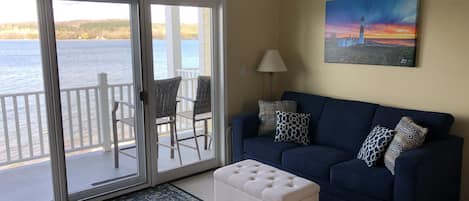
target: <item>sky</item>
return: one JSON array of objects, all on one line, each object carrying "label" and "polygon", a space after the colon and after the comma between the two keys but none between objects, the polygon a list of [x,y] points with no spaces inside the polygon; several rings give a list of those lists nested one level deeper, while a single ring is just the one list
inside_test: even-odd
[{"label": "sky", "polygon": [[417,16],[417,0],[327,0],[326,9],[326,24],[327,34],[336,33],[338,37],[344,37],[350,35],[354,36],[358,35],[361,16],[365,17],[366,28],[365,31],[365,36],[368,38],[405,39],[411,39],[415,38],[416,32],[415,27]]},{"label": "sky", "polygon": [[[54,10],[54,16],[56,21],[67,21],[80,19],[85,20],[114,19],[129,19],[130,12],[129,10],[129,6],[125,4],[103,3],[77,2],[73,2],[61,0],[53,0]],[[37,15],[36,0],[12,0],[8,1],[4,0],[0,0],[0,23],[34,22],[37,21]],[[190,24],[197,23],[197,8],[182,7],[180,12],[181,23],[185,23]],[[164,6],[152,6],[152,19],[153,23],[162,23],[165,21]]]}]

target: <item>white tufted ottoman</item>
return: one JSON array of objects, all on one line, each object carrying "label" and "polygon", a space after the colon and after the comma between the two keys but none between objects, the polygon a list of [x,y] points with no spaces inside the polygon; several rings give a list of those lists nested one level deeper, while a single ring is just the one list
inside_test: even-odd
[{"label": "white tufted ottoman", "polygon": [[315,183],[278,169],[253,160],[246,160],[224,167],[220,168],[214,172],[215,201],[319,201],[319,195],[320,187]]}]

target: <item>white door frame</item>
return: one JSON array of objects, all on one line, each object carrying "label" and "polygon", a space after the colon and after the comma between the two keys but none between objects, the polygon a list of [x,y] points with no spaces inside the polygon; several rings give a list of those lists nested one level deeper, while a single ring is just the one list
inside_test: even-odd
[{"label": "white door frame", "polygon": [[51,162],[54,200],[68,200],[68,188],[66,175],[65,156],[63,136],[63,130],[61,114],[60,93],[56,46],[54,20],[52,9],[52,0],[37,0],[38,13],[42,63],[45,95],[47,114],[47,122],[49,134],[50,158]]}]

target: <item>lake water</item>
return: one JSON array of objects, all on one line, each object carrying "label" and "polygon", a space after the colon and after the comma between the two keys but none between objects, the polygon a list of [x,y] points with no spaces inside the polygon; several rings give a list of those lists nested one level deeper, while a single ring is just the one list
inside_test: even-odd
[{"label": "lake water", "polygon": [[[107,72],[109,83],[113,84],[120,83],[130,83],[132,80],[132,68],[131,47],[130,40],[70,40],[70,41],[57,41],[59,71],[61,88],[92,86],[97,84],[97,74]],[[0,44],[0,94],[5,94],[38,91],[42,91],[43,87],[42,70],[39,41],[35,40],[2,40]],[[162,40],[153,40],[153,47],[155,79],[167,78],[167,65],[166,42]],[[183,40],[181,44],[182,53],[182,68],[195,68],[199,65],[198,57],[199,49],[197,40]]]}]

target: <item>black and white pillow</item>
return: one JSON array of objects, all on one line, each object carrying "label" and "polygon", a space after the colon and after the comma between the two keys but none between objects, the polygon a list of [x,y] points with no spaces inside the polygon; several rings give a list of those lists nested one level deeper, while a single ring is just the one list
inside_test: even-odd
[{"label": "black and white pillow", "polygon": [[276,111],[276,127],[275,142],[282,142],[295,143],[305,145],[309,145],[310,142],[309,137],[309,127],[311,115],[309,114],[294,113],[288,112],[284,112]]},{"label": "black and white pillow", "polygon": [[377,125],[370,133],[363,144],[358,154],[357,159],[363,160],[369,168],[377,164],[375,163],[382,157],[385,152],[388,145],[393,139],[395,132],[394,130],[390,129]]}]

